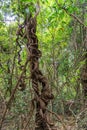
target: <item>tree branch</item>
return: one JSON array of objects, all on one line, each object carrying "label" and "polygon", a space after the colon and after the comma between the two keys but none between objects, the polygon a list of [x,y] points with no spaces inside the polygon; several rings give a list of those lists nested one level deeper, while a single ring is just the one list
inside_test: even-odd
[{"label": "tree branch", "polygon": [[25,64],[24,67],[24,68],[19,78],[15,87],[12,92],[11,96],[8,102],[7,103],[6,107],[3,113],[2,118],[0,124],[0,130],[1,130],[3,122],[5,118],[7,111],[9,107],[9,106],[14,98],[14,96],[15,94],[21,79],[24,73],[29,60],[30,59],[27,59]]},{"label": "tree branch", "polygon": [[57,119],[59,121],[60,121],[63,126],[64,129],[67,130],[67,129],[64,122],[63,123],[63,119],[58,115],[54,112],[47,109],[46,109],[49,113],[53,114]]},{"label": "tree branch", "polygon": [[72,17],[76,20],[83,26],[84,26],[85,29],[87,29],[87,27],[78,17],[73,14],[69,13],[68,10],[60,5],[57,0],[55,0],[59,8],[60,6],[62,10],[63,9],[68,15]]}]

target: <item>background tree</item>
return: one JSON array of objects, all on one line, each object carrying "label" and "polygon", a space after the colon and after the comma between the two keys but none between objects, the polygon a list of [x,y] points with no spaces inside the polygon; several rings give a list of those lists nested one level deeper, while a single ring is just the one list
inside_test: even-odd
[{"label": "background tree", "polygon": [[[40,0],[40,12],[37,18],[37,27],[36,34],[38,38],[39,49],[41,50],[42,56],[39,60],[40,65],[39,66],[43,73],[47,78],[51,90],[54,95],[54,100],[50,102],[47,109],[61,115],[62,114],[65,119],[68,114],[72,114],[77,121],[78,114],[85,110],[86,105],[87,85],[86,81],[87,79],[87,69],[86,65],[87,51],[86,47],[87,39],[87,12],[86,14],[87,8],[87,4],[86,0],[72,0],[74,1],[66,0],[68,1],[62,0],[50,0],[52,1],[46,0]],[[2,117],[2,113],[18,81],[22,72],[20,65],[24,65],[29,54],[26,45],[25,46],[26,40],[21,39],[19,40],[19,44],[17,44],[16,39],[17,29],[19,25],[23,23],[26,16],[26,6],[28,6],[28,13],[32,11],[32,16],[34,16],[36,4],[36,0],[30,1],[32,0],[13,0],[15,1],[9,0],[5,1],[0,0],[0,5],[0,62],[0,104],[5,104],[0,106],[4,106],[0,110],[0,120]],[[24,91],[19,91],[21,87],[18,87],[13,100],[11,106],[7,112],[5,120],[9,120],[8,129],[23,129],[26,125],[26,130],[30,128],[36,127],[31,124],[34,124],[35,116],[30,119],[30,115],[31,107],[30,109],[31,100],[34,96],[34,91],[32,88],[30,77],[30,73],[29,68],[30,68],[29,64],[26,68],[26,72],[24,75],[24,80],[26,88]],[[56,123],[59,128],[58,122],[60,121],[56,121],[54,114],[51,113],[50,115]],[[65,122],[61,123],[62,125]],[[85,100],[85,105],[84,103]],[[4,129],[4,124],[3,127]]]}]

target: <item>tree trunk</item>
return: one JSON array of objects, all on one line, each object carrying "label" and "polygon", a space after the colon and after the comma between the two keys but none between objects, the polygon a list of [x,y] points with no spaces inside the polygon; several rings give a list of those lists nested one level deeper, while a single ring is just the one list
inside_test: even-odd
[{"label": "tree trunk", "polygon": [[83,88],[83,94],[85,98],[87,95],[87,67],[85,65],[84,68],[82,70],[81,77],[81,81]]}]

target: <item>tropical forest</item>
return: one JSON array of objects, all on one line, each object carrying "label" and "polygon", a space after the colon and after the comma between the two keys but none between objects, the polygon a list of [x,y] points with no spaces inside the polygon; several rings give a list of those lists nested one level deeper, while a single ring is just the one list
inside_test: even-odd
[{"label": "tropical forest", "polygon": [[87,0],[0,0],[0,130],[87,130]]}]

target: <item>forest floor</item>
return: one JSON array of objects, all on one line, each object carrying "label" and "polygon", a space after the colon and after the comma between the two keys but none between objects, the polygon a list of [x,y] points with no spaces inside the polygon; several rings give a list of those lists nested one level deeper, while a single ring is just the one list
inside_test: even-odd
[{"label": "forest floor", "polygon": [[[75,116],[71,115],[66,115],[68,114],[64,115],[58,115],[56,114],[58,118],[57,119],[55,118],[54,122],[56,130],[87,130],[87,107],[85,107],[79,114]],[[17,117],[17,114],[15,117],[14,113],[10,113],[10,111],[8,111],[5,119],[3,123],[3,125],[1,130],[25,130],[20,127],[22,126],[19,126],[19,123],[22,124],[23,127],[23,123],[21,119],[21,118]],[[3,112],[5,108],[5,106],[4,102],[0,102],[0,120],[1,120]],[[33,130],[33,125],[31,125],[35,122],[34,121],[30,123],[32,124],[28,126],[30,127],[26,128],[26,130]],[[20,118],[20,121],[17,120],[19,120]]]}]

